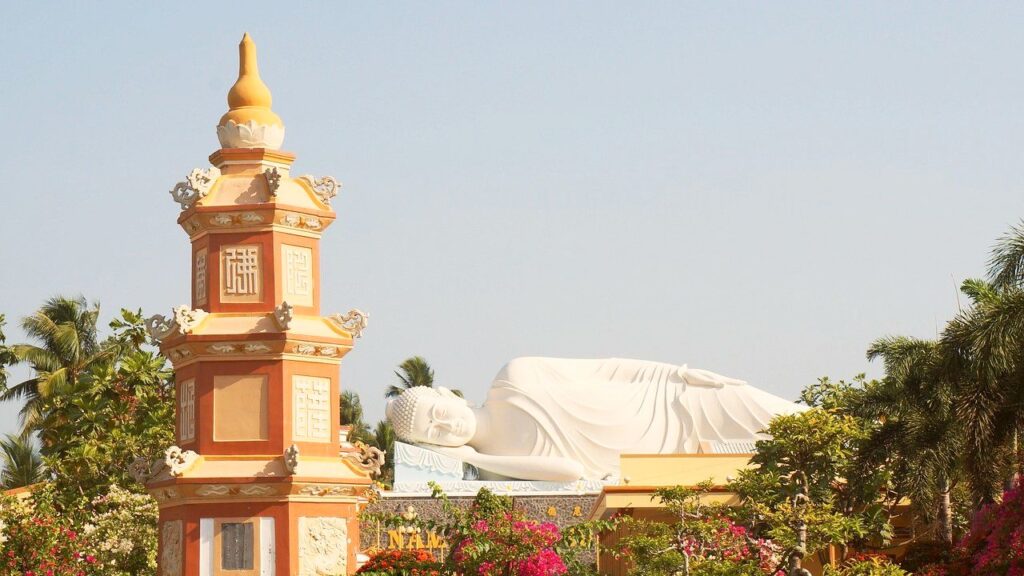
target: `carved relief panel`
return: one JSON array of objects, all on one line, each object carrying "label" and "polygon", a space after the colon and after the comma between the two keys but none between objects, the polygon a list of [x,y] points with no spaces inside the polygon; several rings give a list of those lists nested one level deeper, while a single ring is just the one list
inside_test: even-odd
[{"label": "carved relief panel", "polygon": [[190,379],[181,383],[179,391],[178,406],[179,432],[179,443],[183,444],[191,441],[195,439],[195,379]]},{"label": "carved relief panel", "polygon": [[312,249],[304,247],[281,244],[281,260],[283,299],[293,305],[304,306],[313,306],[313,258]]},{"label": "carved relief panel", "polygon": [[232,303],[262,302],[262,270],[261,249],[260,245],[230,245],[221,247],[221,280],[220,285],[221,301]]},{"label": "carved relief panel", "polygon": [[193,295],[194,307],[205,306],[208,302],[208,287],[207,258],[208,252],[205,247],[195,252],[194,256],[193,275]]},{"label": "carved relief panel", "polygon": [[300,441],[321,442],[328,442],[330,438],[330,414],[331,410],[330,393],[331,380],[329,378],[295,375],[292,379],[293,401],[293,438]]},{"label": "carved relief panel", "polygon": [[161,576],[181,576],[182,572],[182,522],[178,520],[163,522],[160,530],[161,540],[161,545],[160,572]]},{"label": "carved relief panel", "polygon": [[345,519],[336,517],[300,517],[298,521],[299,543],[299,576],[317,576],[329,574],[346,574],[348,545],[347,524]]}]

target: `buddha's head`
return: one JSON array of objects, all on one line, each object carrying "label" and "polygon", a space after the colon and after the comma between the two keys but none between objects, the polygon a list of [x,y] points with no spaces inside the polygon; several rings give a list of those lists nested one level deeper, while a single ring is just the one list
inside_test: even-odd
[{"label": "buddha's head", "polygon": [[396,398],[388,402],[385,414],[395,430],[397,436],[406,441],[452,447],[463,446],[472,439],[476,431],[476,417],[466,400],[456,395],[446,388],[435,388],[424,386],[415,386],[404,391]]}]

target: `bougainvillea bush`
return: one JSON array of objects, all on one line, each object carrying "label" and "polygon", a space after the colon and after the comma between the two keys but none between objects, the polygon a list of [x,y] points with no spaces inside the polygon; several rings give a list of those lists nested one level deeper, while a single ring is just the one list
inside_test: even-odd
[{"label": "bougainvillea bush", "polygon": [[45,486],[37,490],[27,499],[8,498],[0,499],[0,576],[138,576],[156,574],[156,534],[157,504],[148,495],[133,493],[113,484],[106,494],[94,498],[89,505],[77,510],[58,510],[53,493]]},{"label": "bougainvillea bush", "polygon": [[100,574],[97,560],[92,551],[92,543],[72,527],[70,522],[61,518],[46,506],[32,506],[31,501],[5,498],[0,501],[0,574],[14,576],[94,576]]},{"label": "bougainvillea bush", "polygon": [[920,572],[929,576],[1024,576],[1024,477],[1020,477],[1012,489],[1005,492],[1000,502],[982,508],[973,520],[970,531],[955,548],[953,561],[945,566],[932,566]]}]

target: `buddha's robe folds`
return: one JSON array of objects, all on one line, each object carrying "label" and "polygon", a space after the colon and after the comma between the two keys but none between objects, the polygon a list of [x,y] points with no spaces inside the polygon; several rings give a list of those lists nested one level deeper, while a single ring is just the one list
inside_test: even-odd
[{"label": "buddha's robe folds", "polygon": [[[618,474],[620,454],[696,453],[702,441],[748,441],[766,437],[761,433],[775,415],[800,411],[805,408],[736,380],[665,363],[625,359],[584,360],[526,357],[512,360],[497,374],[484,404],[494,433],[474,443],[474,448],[485,454],[516,456],[553,456],[573,459],[583,464],[586,479],[599,479]],[[706,375],[719,378],[710,382]]]}]

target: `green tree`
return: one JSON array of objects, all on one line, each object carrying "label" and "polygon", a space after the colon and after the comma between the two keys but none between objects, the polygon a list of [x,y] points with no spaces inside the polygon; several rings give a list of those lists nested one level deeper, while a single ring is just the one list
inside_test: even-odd
[{"label": "green tree", "polygon": [[777,548],[770,542],[753,538],[747,529],[730,518],[734,510],[727,505],[708,502],[708,495],[713,488],[711,480],[690,488],[682,486],[659,488],[650,499],[661,502],[664,512],[671,516],[672,522],[658,521],[626,515],[616,519],[618,531],[622,536],[609,552],[628,561],[630,576],[737,576],[771,574],[780,561]]},{"label": "green tree", "polygon": [[33,369],[33,377],[12,386],[6,386],[0,394],[0,401],[24,401],[20,416],[24,432],[34,432],[45,415],[43,405],[48,397],[65,395],[76,386],[82,375],[94,365],[109,359],[111,351],[101,345],[97,338],[98,305],[90,306],[83,297],[69,298],[59,296],[50,299],[34,314],[23,319],[21,326],[28,336],[38,343],[14,345],[11,349],[19,362],[28,364]]},{"label": "green tree", "polygon": [[8,434],[4,439],[0,439],[0,464],[3,468],[0,472],[0,488],[9,489],[31,485],[41,481],[45,479],[45,468],[30,436]]},{"label": "green tree", "polygon": [[142,488],[129,474],[130,465],[136,457],[154,458],[174,442],[174,396],[173,375],[164,358],[154,350],[145,347],[141,337],[143,324],[141,311],[121,310],[121,317],[110,323],[114,333],[102,343],[104,348],[115,353],[95,362],[68,387],[65,394],[45,397],[41,403],[43,417],[38,421],[45,441],[42,450],[44,461],[53,474],[56,489],[66,504],[82,504],[103,493],[114,484],[141,492]]},{"label": "green tree", "polygon": [[[861,512],[850,514],[837,511],[836,505],[842,492],[836,489],[845,481],[844,474],[852,474],[856,442],[863,438],[864,430],[853,417],[833,414],[821,408],[812,408],[804,412],[777,416],[770,422],[767,432],[771,438],[757,442],[757,454],[750,460],[755,467],[741,472],[731,486],[741,497],[753,517],[762,520],[764,532],[777,543],[785,547],[789,574],[801,574],[802,558],[821,550],[830,544],[841,545],[870,536],[866,520]],[[878,537],[888,530],[887,522],[877,529]]]},{"label": "green tree", "polygon": [[360,441],[369,443],[371,436],[369,429],[363,418],[363,408],[358,394],[353,391],[346,390],[339,396],[339,413],[341,426],[351,426],[348,439],[353,442]]}]

